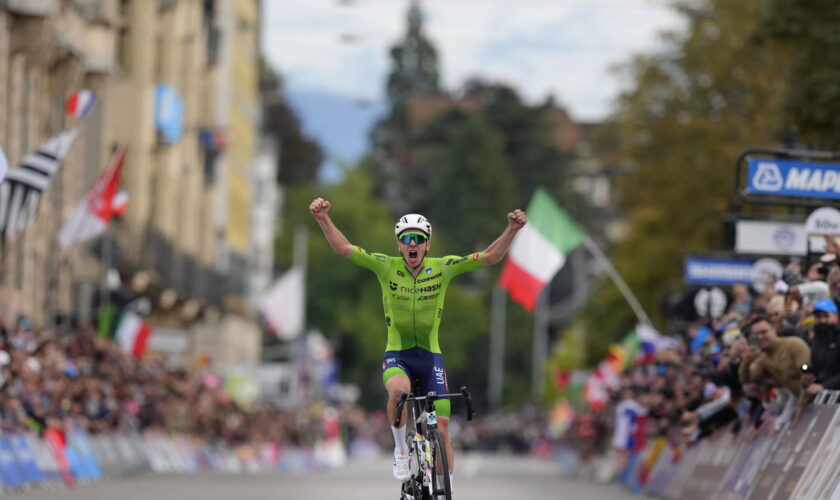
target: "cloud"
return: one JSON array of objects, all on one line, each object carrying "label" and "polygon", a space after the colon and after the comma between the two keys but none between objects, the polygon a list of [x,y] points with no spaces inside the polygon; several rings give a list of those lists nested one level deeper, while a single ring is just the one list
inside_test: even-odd
[{"label": "cloud", "polygon": [[[427,0],[423,3],[427,33],[438,49],[442,76],[446,88],[457,88],[469,77],[479,75],[504,81],[520,90],[527,99],[535,101],[552,94],[567,106],[576,118],[601,119],[609,110],[611,100],[618,90],[619,80],[608,70],[616,63],[628,59],[633,53],[656,48],[658,30],[679,27],[678,16],[660,3],[641,0],[602,1],[566,0]],[[381,99],[389,64],[387,51],[403,33],[407,1],[385,0],[358,0],[350,7],[342,7],[336,0],[269,0],[264,3],[263,45],[269,61],[282,72],[291,88],[325,91],[352,98]],[[342,35],[353,35],[353,43],[342,43]]]}]

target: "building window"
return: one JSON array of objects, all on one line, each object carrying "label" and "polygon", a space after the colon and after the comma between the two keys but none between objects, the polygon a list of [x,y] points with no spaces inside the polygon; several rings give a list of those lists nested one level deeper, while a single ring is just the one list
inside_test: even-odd
[{"label": "building window", "polygon": [[24,82],[22,90],[23,94],[23,112],[21,118],[21,130],[20,139],[21,137],[20,150],[24,156],[29,153],[31,124],[31,115],[34,111],[31,106],[32,88],[32,71],[26,70],[24,74]]},{"label": "building window", "polygon": [[25,248],[25,233],[19,233],[16,237],[16,251],[15,278],[14,285],[17,290],[22,290],[24,279],[24,268],[26,261],[25,257],[26,253]]},{"label": "building window", "polygon": [[130,32],[128,26],[124,26],[119,29],[117,37],[117,45],[116,50],[117,64],[122,70],[126,72],[130,70]]}]

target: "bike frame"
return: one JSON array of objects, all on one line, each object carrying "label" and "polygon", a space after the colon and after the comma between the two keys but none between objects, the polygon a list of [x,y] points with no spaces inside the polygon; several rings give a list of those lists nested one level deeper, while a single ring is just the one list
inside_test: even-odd
[{"label": "bike frame", "polygon": [[[432,391],[425,396],[411,396],[407,393],[403,393],[397,403],[397,415],[394,423],[394,427],[399,427],[401,422],[403,409],[406,402],[412,402],[408,411],[407,420],[414,422],[414,429],[411,435],[411,445],[409,453],[411,454],[416,450],[419,458],[416,470],[412,470],[412,478],[408,481],[414,481],[416,476],[422,472],[422,480],[421,489],[427,490],[431,499],[441,492],[433,490],[434,481],[432,475],[435,474],[431,444],[428,438],[438,428],[436,412],[434,402],[439,399],[446,398],[463,397],[466,405],[467,420],[471,420],[475,414],[472,404],[470,395],[466,387],[461,387],[460,393],[438,395]],[[440,453],[446,453],[445,447]]]}]

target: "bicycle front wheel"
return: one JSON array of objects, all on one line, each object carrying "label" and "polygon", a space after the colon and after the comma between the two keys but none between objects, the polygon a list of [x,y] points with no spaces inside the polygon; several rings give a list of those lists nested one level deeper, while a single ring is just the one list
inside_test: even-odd
[{"label": "bicycle front wheel", "polygon": [[435,500],[452,500],[451,483],[447,456],[443,438],[437,430],[432,430],[429,437],[431,446],[432,460],[432,498]]}]

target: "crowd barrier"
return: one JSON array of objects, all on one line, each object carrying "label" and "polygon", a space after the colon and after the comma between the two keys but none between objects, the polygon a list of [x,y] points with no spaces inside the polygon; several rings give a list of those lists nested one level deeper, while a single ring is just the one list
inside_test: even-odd
[{"label": "crowd barrier", "polygon": [[799,421],[774,436],[745,429],[736,434],[728,431],[719,433],[686,448],[677,448],[654,439],[640,455],[632,473],[640,481],[643,491],[650,495],[663,498],[704,498],[724,500],[819,499],[840,499],[840,420],[840,392],[826,392],[820,394],[814,404],[806,408]]},{"label": "crowd barrier", "polygon": [[186,473],[204,471],[235,473],[258,473],[262,472],[303,473],[318,469],[340,466],[348,459],[340,438],[323,440],[310,447],[288,446],[270,443],[231,446],[208,443],[195,437],[154,432],[139,434],[130,433],[99,435],[90,435],[77,427],[61,430],[49,429],[40,436],[33,434],[0,434],[0,495],[46,486],[61,484],[72,486],[78,483],[117,478],[148,471],[160,473]]}]

